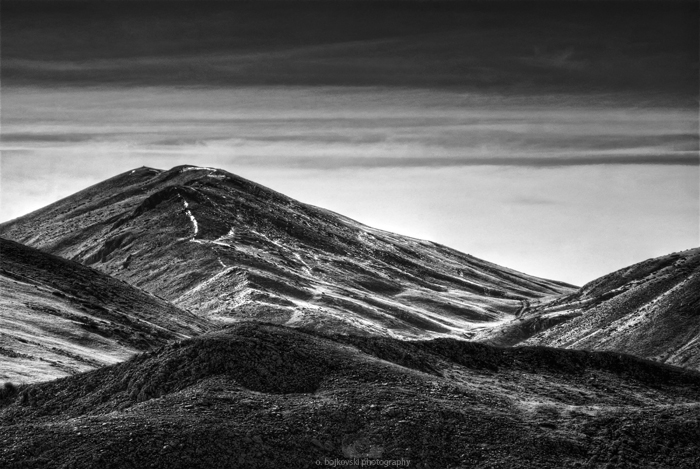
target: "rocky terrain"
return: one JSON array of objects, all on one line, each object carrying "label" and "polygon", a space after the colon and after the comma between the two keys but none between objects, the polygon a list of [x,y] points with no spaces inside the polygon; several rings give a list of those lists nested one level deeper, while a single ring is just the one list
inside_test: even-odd
[{"label": "rocky terrain", "polygon": [[490,332],[491,342],[502,345],[526,344],[580,349],[617,351],[689,368],[700,369],[700,247],[648,260],[607,275],[589,283],[574,293],[562,296],[530,301],[514,320],[498,327]]},{"label": "rocky terrain", "polygon": [[201,334],[209,328],[206,321],[165,301],[88,267],[0,238],[0,382],[25,383],[44,381],[93,369],[122,361],[135,354],[177,340]]},{"label": "rocky terrain", "polygon": [[700,248],[649,260],[587,283],[582,289],[510,270],[436,244],[377,230],[318,207],[308,206],[226,171],[182,165],[167,171],[139,167],[1,226],[0,235],[26,244],[0,238],[0,381],[0,468],[108,468],[327,467],[370,465],[427,468],[519,468],[694,468],[700,466],[700,384],[698,340]]},{"label": "rocky terrain", "polygon": [[411,338],[446,336],[471,338],[509,319],[522,307],[523,301],[574,292],[573,286],[527,275],[470,256],[437,244],[377,230],[327,210],[307,205],[230,173],[218,169],[189,166],[179,166],[167,171],[144,167],[124,173],[20,218],[0,225],[0,236],[79,262],[155,294],[202,317],[223,323],[252,319],[321,330]]},{"label": "rocky terrain", "polygon": [[514,468],[612,467],[621,468],[696,468],[700,462],[700,373],[614,353],[561,350],[539,347],[500,348],[448,338],[408,342],[391,338],[332,335],[275,325],[249,322],[159,348],[121,363],[71,377],[7,391],[0,405],[0,466],[10,468],[165,467],[169,468],[266,467],[319,467],[371,460],[386,464],[404,461],[404,467],[429,468],[485,467]]},{"label": "rocky terrain", "polygon": [[[0,226],[0,469],[116,469],[317,468],[322,467],[680,469],[700,469],[700,248],[645,261],[578,287],[517,272],[434,243],[381,231],[212,167],[180,166],[170,169],[136,168]],[[588,220],[577,201],[591,194],[565,182],[576,178],[596,189],[612,181],[621,199],[607,213],[636,208],[664,192],[654,182],[697,166],[698,2],[405,2],[179,2],[3,1],[2,39],[4,195],[27,183],[7,206],[17,211],[34,203],[37,190],[69,177],[81,180],[107,160],[160,162],[189,157],[238,164],[301,168],[370,167],[451,173],[489,162],[489,171],[511,173],[518,204],[553,204],[575,219]],[[673,219],[687,214],[670,193]],[[598,179],[619,166],[631,169],[610,179]],[[655,191],[629,192],[631,180]],[[668,213],[654,199],[654,220]],[[473,192],[490,196],[503,182]],[[535,172],[559,175],[551,179],[531,178]],[[513,231],[523,225],[504,212]]]}]

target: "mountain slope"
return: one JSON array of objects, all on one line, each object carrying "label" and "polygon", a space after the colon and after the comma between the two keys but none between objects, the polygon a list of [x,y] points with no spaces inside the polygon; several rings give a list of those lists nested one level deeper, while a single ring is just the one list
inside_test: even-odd
[{"label": "mountain slope", "polygon": [[378,458],[383,465],[402,461],[402,467],[455,467],[546,468],[578,467],[693,468],[700,464],[700,374],[619,354],[587,352],[530,347],[504,349],[452,339],[407,342],[388,338],[329,335],[251,322],[167,346],[122,363],[61,380],[24,387],[0,402],[0,466],[12,468],[165,467],[169,468],[264,467],[298,468],[348,464]]},{"label": "mountain slope", "polygon": [[85,266],[0,238],[0,380],[21,383],[47,380],[89,370],[124,360],[138,352],[199,334],[208,329],[207,322],[162,300]]},{"label": "mountain slope", "polygon": [[521,300],[574,291],[570,285],[529,276],[432,243],[373,229],[329,211],[302,203],[222,170],[181,165],[168,171],[144,168],[126,172],[30,214],[0,226],[0,235],[91,266],[160,296],[198,314],[224,322],[252,318],[302,327],[409,337],[449,335],[467,337],[508,319],[521,307]]},{"label": "mountain slope", "polygon": [[530,302],[528,310],[493,334],[493,342],[503,345],[519,343],[581,349],[619,351],[676,365],[700,369],[700,247],[645,261],[609,274],[586,285],[576,292],[563,297]]}]

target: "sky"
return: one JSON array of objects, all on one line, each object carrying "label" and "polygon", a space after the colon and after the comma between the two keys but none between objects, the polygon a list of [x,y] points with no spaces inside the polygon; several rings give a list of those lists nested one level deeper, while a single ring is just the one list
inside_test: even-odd
[{"label": "sky", "polygon": [[2,2],[0,222],[15,218],[112,176],[142,165],[165,169],[181,164],[221,167],[302,201],[327,208],[372,226],[436,242],[527,273],[581,285],[606,273],[649,258],[699,245],[698,68],[697,4],[626,6],[580,2],[563,5],[533,1],[494,8],[491,3],[265,3],[212,3]]}]

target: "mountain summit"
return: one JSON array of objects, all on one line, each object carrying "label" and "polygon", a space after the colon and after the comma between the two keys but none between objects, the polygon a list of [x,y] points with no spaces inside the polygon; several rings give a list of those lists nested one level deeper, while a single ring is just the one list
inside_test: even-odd
[{"label": "mountain summit", "polygon": [[330,211],[306,204],[220,169],[180,165],[167,171],[144,167],[125,172],[25,216],[0,225],[0,235],[92,267],[155,294],[197,314],[226,323],[252,318],[286,325],[339,332],[368,333],[407,338],[439,336],[474,337],[486,329],[512,318],[528,300],[574,292],[573,286],[520,273],[431,242],[374,229]]}]

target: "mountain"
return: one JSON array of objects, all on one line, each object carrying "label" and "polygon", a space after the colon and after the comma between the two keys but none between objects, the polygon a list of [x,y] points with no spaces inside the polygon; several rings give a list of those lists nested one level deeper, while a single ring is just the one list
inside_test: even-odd
[{"label": "mountain", "polygon": [[122,361],[135,354],[174,341],[200,334],[208,329],[207,321],[129,285],[88,267],[0,238],[0,381],[23,383],[47,380],[74,374]]},{"label": "mountain", "polygon": [[374,229],[327,210],[302,203],[223,170],[190,166],[179,166],[167,171],[144,167],[123,173],[21,218],[0,225],[0,235],[59,256],[77,261],[159,296],[201,316],[224,323],[254,319],[307,328],[410,338],[441,336],[470,337],[512,318],[526,301],[575,291],[571,285],[526,275],[433,243]]},{"label": "mountain", "polygon": [[436,244],[378,230],[320,208],[307,205],[225,171],[181,165],[168,171],[144,168],[126,172],[0,227],[0,243],[0,379],[9,380],[0,390],[0,468],[166,467],[172,468],[348,466],[555,468],[568,467],[695,468],[700,464],[700,372],[688,368],[697,365],[700,248],[653,259],[603,277],[581,288],[525,275]]},{"label": "mountain", "polygon": [[222,330],[168,345],[116,365],[51,382],[6,389],[0,396],[0,466],[10,468],[123,468],[128,467],[183,468],[297,468],[359,464],[394,467],[439,468],[455,467],[542,468],[584,467],[695,468],[700,462],[700,373],[619,354],[530,347],[502,348],[448,338],[406,341],[383,337],[362,337],[304,331],[276,325],[243,322]]},{"label": "mountain", "polygon": [[667,363],[691,368],[700,369],[700,247],[648,260],[614,272],[589,283],[574,293],[560,297],[533,301],[512,321],[504,324],[492,332],[492,343],[503,345],[523,344],[594,350],[605,350],[629,353]]}]

